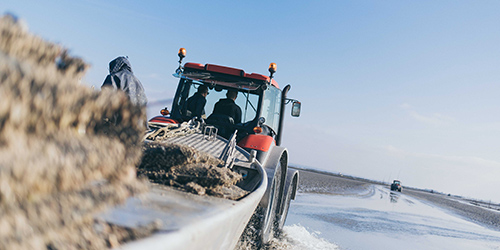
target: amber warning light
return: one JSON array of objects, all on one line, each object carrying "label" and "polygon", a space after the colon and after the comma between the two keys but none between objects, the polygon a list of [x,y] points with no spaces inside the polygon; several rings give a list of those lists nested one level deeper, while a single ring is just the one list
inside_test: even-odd
[{"label": "amber warning light", "polygon": [[180,48],[178,54],[178,55],[180,58],[184,58],[186,55],[186,49],[184,48]]},{"label": "amber warning light", "polygon": [[276,63],[270,63],[269,68],[270,76],[271,80],[273,78],[273,74],[276,72],[277,68],[277,67]]},{"label": "amber warning light", "polygon": [[275,73],[277,69],[277,67],[276,63],[271,63],[269,67],[269,72],[271,73]]},{"label": "amber warning light", "polygon": [[262,133],[262,128],[257,126],[258,127],[254,127],[253,130],[256,134]]},{"label": "amber warning light", "polygon": [[165,116],[170,114],[170,113],[167,108],[165,108],[160,111],[161,115]]}]

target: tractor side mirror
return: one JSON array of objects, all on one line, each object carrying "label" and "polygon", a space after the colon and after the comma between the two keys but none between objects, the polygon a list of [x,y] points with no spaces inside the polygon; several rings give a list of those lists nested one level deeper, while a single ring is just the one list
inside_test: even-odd
[{"label": "tractor side mirror", "polygon": [[300,116],[301,102],[297,101],[294,101],[292,105],[291,114],[294,117],[298,117]]}]

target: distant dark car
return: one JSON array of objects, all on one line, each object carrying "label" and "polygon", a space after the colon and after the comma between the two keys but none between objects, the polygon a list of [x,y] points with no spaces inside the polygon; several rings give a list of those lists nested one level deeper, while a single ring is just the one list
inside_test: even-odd
[{"label": "distant dark car", "polygon": [[392,184],[391,185],[391,191],[396,191],[401,192],[402,190],[401,182],[398,180],[394,180]]}]

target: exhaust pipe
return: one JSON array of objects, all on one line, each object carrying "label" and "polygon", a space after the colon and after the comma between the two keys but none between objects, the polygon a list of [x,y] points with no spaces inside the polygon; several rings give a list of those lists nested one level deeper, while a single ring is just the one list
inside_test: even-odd
[{"label": "exhaust pipe", "polygon": [[282,92],[281,105],[279,122],[279,126],[276,141],[276,145],[280,147],[283,130],[284,115],[285,107],[287,99],[287,94],[291,87],[292,86],[288,85],[286,86],[285,86]]}]

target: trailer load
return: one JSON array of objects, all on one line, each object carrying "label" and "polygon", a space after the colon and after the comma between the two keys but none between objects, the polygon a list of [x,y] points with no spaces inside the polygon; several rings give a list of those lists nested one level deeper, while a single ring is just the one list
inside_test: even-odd
[{"label": "trailer load", "polygon": [[[134,229],[119,228],[97,218],[98,214],[124,202],[130,197],[148,191],[147,183],[136,179],[135,168],[141,158],[141,144],[145,126],[138,122],[146,111],[132,105],[123,92],[97,91],[78,83],[88,66],[81,58],[69,56],[66,49],[29,33],[18,18],[8,15],[0,18],[0,229],[0,249],[102,249],[115,246],[132,237],[143,237],[155,231],[156,224],[144,225]],[[122,116],[122,123],[116,126],[108,123],[105,119],[113,115]]]}]

